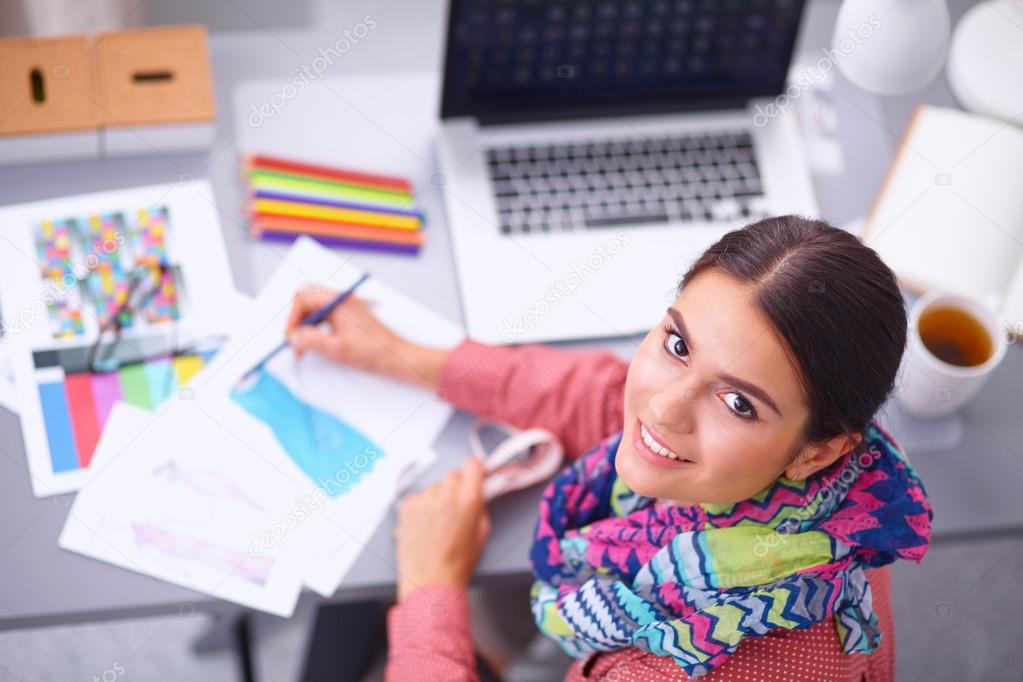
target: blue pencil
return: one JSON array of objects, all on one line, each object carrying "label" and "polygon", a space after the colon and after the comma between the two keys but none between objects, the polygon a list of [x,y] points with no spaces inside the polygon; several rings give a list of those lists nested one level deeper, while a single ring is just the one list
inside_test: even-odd
[{"label": "blue pencil", "polygon": [[[351,287],[340,293],[327,303],[312,313],[299,324],[303,326],[314,326],[323,322],[330,314],[335,309],[354,293],[357,288],[369,277],[368,273],[364,273]],[[278,353],[289,346],[288,340],[284,340],[261,360],[244,374],[238,382],[241,383],[248,379],[251,375],[263,367]]]}]

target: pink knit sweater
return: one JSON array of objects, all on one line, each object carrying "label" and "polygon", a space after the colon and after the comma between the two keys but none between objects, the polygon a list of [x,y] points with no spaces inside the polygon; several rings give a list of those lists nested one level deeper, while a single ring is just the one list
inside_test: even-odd
[{"label": "pink knit sweater", "polygon": [[[542,426],[559,436],[570,459],[578,457],[603,438],[623,428],[623,391],[628,364],[606,351],[571,352],[540,345],[514,347],[488,346],[467,339],[451,353],[442,371],[440,395],[458,408],[520,427]],[[882,628],[882,645],[871,655],[843,653],[833,621],[829,620],[804,630],[772,632],[762,637],[746,637],[729,661],[702,679],[708,682],[755,682],[781,680],[796,682],[876,682],[894,680],[894,639],[888,570],[884,568],[869,571],[875,609]],[[452,587],[427,587],[411,593],[388,613],[389,653],[385,677],[392,682],[414,680],[477,681],[466,594]],[[565,680],[605,680],[609,682],[691,679],[670,659],[632,648],[576,660]]]}]

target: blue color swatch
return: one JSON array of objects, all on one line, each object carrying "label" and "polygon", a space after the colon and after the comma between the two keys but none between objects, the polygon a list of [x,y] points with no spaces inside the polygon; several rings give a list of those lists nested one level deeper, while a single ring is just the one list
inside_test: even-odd
[{"label": "blue color swatch", "polygon": [[45,426],[54,474],[80,468],[68,402],[63,381],[53,382],[39,382],[40,401],[45,419]]}]

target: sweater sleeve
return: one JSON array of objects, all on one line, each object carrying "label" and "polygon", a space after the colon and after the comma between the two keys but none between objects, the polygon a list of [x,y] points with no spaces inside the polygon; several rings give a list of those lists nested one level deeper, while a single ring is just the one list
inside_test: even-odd
[{"label": "sweater sleeve", "polygon": [[515,347],[489,345],[466,339],[449,354],[441,373],[438,395],[460,409],[519,428],[542,427],[554,433],[563,444],[568,459],[575,459],[603,438],[620,430],[623,424],[624,388],[628,365],[612,353],[605,351],[573,351],[536,344]]},{"label": "sweater sleeve", "polygon": [[400,682],[420,680],[442,680],[454,682],[478,682],[470,627],[469,608],[466,593],[456,587],[434,586],[415,590],[389,610],[387,618],[388,638],[388,657],[385,670],[385,682]]}]

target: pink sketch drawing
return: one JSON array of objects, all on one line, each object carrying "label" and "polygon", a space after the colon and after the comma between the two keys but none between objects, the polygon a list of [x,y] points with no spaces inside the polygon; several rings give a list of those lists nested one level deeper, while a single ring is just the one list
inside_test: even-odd
[{"label": "pink sketch drawing", "polygon": [[166,475],[166,480],[179,482],[191,488],[200,494],[209,497],[228,500],[234,500],[260,511],[265,511],[263,507],[255,500],[244,493],[237,485],[221,472],[215,469],[183,468],[173,461],[168,461],[153,471],[154,476]]},{"label": "pink sketch drawing", "polygon": [[274,561],[267,557],[252,557],[241,551],[216,545],[207,541],[156,527],[151,524],[131,524],[136,544],[141,547],[152,546],[170,556],[193,561],[214,569],[226,570],[258,585],[266,584]]}]

